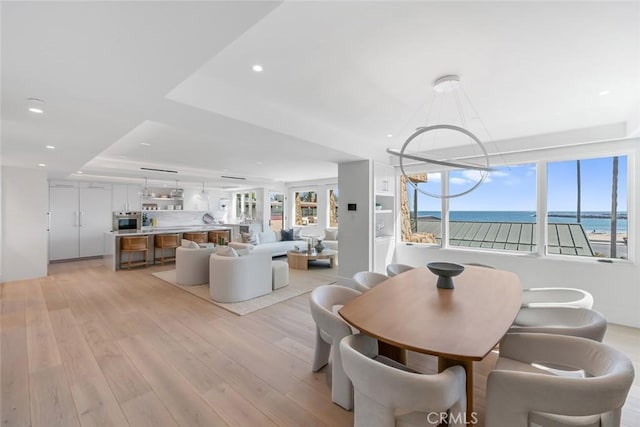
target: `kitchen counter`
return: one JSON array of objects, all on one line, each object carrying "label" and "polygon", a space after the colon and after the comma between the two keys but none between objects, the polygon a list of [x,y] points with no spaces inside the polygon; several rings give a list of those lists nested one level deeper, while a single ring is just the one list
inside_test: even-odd
[{"label": "kitchen counter", "polygon": [[106,232],[109,235],[118,236],[127,235],[127,236],[160,234],[169,233],[179,233],[199,231],[231,230],[231,226],[219,225],[203,225],[199,226],[195,225],[196,226],[182,226],[160,227],[144,227],[140,230],[125,230]]},{"label": "kitchen counter", "polygon": [[120,269],[120,237],[127,236],[148,236],[148,254],[148,264],[153,265],[155,260],[154,251],[154,235],[204,231],[227,231],[232,232],[232,226],[218,225],[210,225],[177,226],[159,227],[144,227],[140,230],[130,230],[110,231],[104,233],[104,252],[103,261],[106,267],[114,271]]}]

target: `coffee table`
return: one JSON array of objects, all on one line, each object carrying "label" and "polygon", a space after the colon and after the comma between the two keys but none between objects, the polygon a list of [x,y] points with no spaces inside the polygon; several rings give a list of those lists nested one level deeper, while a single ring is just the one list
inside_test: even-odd
[{"label": "coffee table", "polygon": [[330,249],[326,249],[319,253],[315,251],[309,252],[288,251],[287,254],[289,267],[292,269],[307,270],[309,261],[322,260],[329,260],[329,268],[334,268],[335,264],[335,258],[338,252]]}]

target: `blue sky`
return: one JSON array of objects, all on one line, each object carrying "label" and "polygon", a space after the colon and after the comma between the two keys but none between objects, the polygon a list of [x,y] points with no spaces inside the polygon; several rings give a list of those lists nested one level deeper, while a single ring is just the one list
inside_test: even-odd
[{"label": "blue sky", "polygon": [[[536,177],[535,164],[496,168],[478,188],[466,195],[450,199],[450,210],[481,211],[536,211]],[[602,158],[581,160],[582,202],[582,211],[610,211],[611,193],[612,158]],[[548,163],[548,211],[575,211],[577,194],[576,185],[576,160]],[[464,191],[472,186],[477,180],[478,172],[468,170],[450,172],[450,189],[451,193]],[[618,190],[618,211],[627,211],[627,157],[622,155],[619,159]],[[441,203],[439,199],[424,196],[420,196],[418,209],[422,211],[440,210]],[[440,194],[440,174],[429,174],[430,182],[419,186],[430,192]],[[409,191],[410,205],[413,203],[413,191]]]}]

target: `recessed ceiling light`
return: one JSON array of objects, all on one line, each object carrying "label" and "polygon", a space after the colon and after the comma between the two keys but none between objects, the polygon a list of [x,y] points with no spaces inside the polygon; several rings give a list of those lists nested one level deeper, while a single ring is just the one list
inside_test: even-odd
[{"label": "recessed ceiling light", "polygon": [[46,145],[45,148],[50,150],[54,150],[56,147],[52,145]]},{"label": "recessed ceiling light", "polygon": [[145,146],[149,146],[152,144],[144,142],[143,142],[141,143],[140,144],[140,145]]},{"label": "recessed ceiling light", "polygon": [[78,170],[76,173],[79,174],[83,174],[83,171]]},{"label": "recessed ceiling light", "polygon": [[28,111],[39,114],[43,114],[44,110],[44,101],[40,99],[36,98],[28,98],[27,101],[27,105]]},{"label": "recessed ceiling light", "polygon": [[392,134],[388,134],[386,135],[388,138],[392,138],[394,136]]},{"label": "recessed ceiling light", "polygon": [[263,71],[263,67],[259,64],[255,64],[257,65],[253,65],[252,70],[253,68],[253,71],[257,72],[261,72]]},{"label": "recessed ceiling light", "polygon": [[46,164],[42,163],[39,163],[38,166],[41,167],[46,167]]},{"label": "recessed ceiling light", "polygon": [[610,94],[610,90],[604,90],[600,92],[599,95],[601,96],[605,96],[609,94]]}]

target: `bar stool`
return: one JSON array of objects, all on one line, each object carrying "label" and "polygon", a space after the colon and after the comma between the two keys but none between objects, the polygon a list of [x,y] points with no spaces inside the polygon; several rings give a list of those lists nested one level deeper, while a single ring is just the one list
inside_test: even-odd
[{"label": "bar stool", "polygon": [[[131,269],[131,267],[147,265],[148,251],[148,240],[147,236],[125,236],[120,238],[120,268],[123,268],[122,254],[127,253],[127,260],[126,265],[127,269]],[[131,254],[134,252],[143,252],[144,261],[139,261],[131,262]]]},{"label": "bar stool", "polygon": [[186,232],[184,233],[183,234],[183,239],[192,241],[198,243],[207,243],[207,237],[208,237],[206,232]]},{"label": "bar stool", "polygon": [[[155,248],[160,249],[160,264],[164,264],[166,262],[164,261],[171,262],[175,261],[175,250],[179,245],[179,234],[161,234],[155,236]],[[174,249],[173,256],[165,257],[164,253],[165,249]],[[157,261],[158,257],[153,258]]]},{"label": "bar stool", "polygon": [[[208,240],[213,243],[217,245],[225,245],[231,241],[231,230],[217,230],[215,231],[209,231],[208,236]],[[219,240],[222,239],[222,243],[221,240]]]}]

